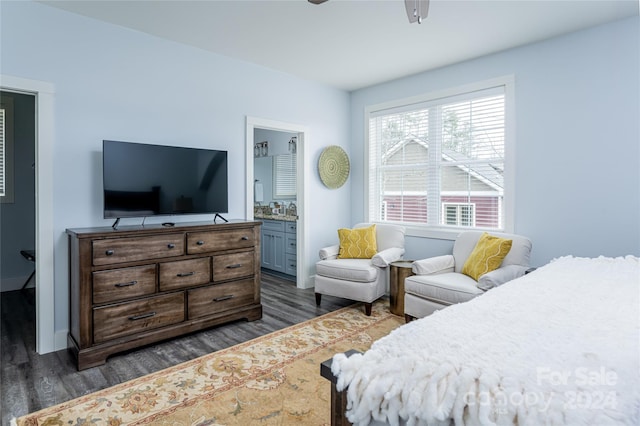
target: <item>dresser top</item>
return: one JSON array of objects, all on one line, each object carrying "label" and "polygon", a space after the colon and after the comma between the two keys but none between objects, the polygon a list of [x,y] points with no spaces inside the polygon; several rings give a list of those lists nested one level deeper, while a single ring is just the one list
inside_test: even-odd
[{"label": "dresser top", "polygon": [[261,225],[262,221],[229,220],[229,222],[223,223],[215,223],[212,221],[190,222],[180,222],[176,223],[172,226],[165,226],[161,224],[133,225],[119,226],[115,229],[111,227],[107,227],[67,228],[65,233],[78,237],[106,237],[110,236],[114,237],[125,236],[131,234],[139,235],[163,233],[197,231],[210,231],[230,229],[251,226],[257,226]]}]

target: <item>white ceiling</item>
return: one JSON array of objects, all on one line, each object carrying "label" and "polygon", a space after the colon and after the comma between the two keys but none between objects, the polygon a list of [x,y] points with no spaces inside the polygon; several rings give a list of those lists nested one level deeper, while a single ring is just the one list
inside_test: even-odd
[{"label": "white ceiling", "polygon": [[135,1],[110,0],[58,1],[47,0],[43,3],[97,19],[256,64],[349,91],[563,34],[638,14],[638,0],[431,0],[428,17],[420,24],[409,24],[402,0],[331,0],[318,6],[303,0],[166,1],[141,0]]}]

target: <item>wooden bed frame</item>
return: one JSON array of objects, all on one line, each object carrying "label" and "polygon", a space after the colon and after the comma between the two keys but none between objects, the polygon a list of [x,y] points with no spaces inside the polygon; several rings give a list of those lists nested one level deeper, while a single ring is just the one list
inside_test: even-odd
[{"label": "wooden bed frame", "polygon": [[[337,379],[333,374],[331,370],[332,358],[331,358],[321,363],[320,370],[321,376],[330,381],[331,385],[331,426],[353,426],[347,419],[345,415],[347,407],[347,398],[346,391],[338,391],[336,387]],[[350,350],[344,353],[349,357],[359,352],[355,350]]]}]

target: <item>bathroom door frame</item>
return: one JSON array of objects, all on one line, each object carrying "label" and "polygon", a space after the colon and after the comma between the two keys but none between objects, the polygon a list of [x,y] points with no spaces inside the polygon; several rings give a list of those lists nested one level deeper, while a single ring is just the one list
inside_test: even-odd
[{"label": "bathroom door frame", "polygon": [[55,331],[55,291],[54,246],[55,246],[53,213],[53,149],[55,145],[54,116],[54,104],[55,88],[53,83],[0,74],[0,88],[4,91],[16,92],[35,96],[36,108],[35,125],[36,129],[35,142],[35,200],[36,216],[35,249],[37,254],[35,264],[36,334],[35,347],[37,354],[44,354],[66,348],[67,344],[66,339],[67,329]]},{"label": "bathroom door frame", "polygon": [[297,134],[296,162],[297,166],[296,175],[296,185],[297,199],[296,204],[298,216],[296,239],[296,286],[303,289],[313,287],[309,274],[305,273],[307,266],[305,254],[307,250],[308,235],[306,224],[307,220],[306,201],[307,192],[304,168],[306,161],[306,146],[309,140],[309,129],[302,125],[283,122],[255,117],[246,116],[246,220],[254,220],[254,129],[261,129]]}]

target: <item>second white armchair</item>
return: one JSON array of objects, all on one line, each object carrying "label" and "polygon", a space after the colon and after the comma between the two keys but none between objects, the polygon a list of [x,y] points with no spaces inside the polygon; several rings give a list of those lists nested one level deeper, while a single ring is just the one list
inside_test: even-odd
[{"label": "second white armchair", "polygon": [[490,237],[510,240],[510,247],[507,252],[492,271],[485,273],[478,272],[474,279],[474,274],[464,270],[465,264],[483,235],[482,231],[465,231],[458,236],[454,243],[452,254],[445,255],[414,261],[412,269],[415,275],[405,279],[404,284],[405,295],[404,302],[405,321],[426,316],[449,305],[468,301],[482,294],[487,290],[524,275],[528,268],[532,243],[527,237],[513,234],[497,233],[491,233]]}]

